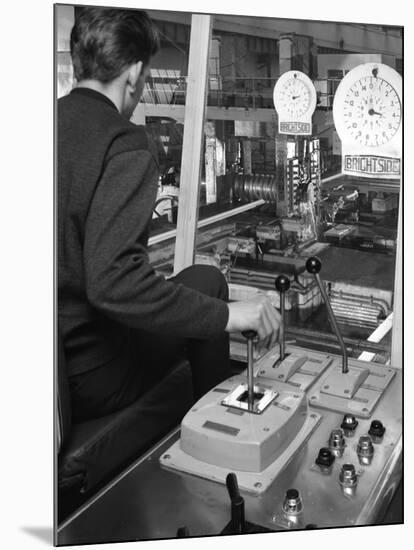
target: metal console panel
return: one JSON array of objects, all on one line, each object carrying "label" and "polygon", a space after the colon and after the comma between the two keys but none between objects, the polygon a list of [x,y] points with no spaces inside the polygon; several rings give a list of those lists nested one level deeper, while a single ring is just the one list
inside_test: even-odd
[{"label": "metal console panel", "polygon": [[320,353],[287,345],[287,357],[280,362],[278,350],[273,349],[256,361],[256,375],[259,382],[262,377],[284,382],[302,391],[309,391],[309,404],[314,407],[346,413],[350,413],[363,418],[370,418],[377,404],[395,375],[395,369],[370,362],[349,359],[349,373],[342,374],[340,357],[333,355]]},{"label": "metal console panel", "polygon": [[[358,445],[361,436],[367,435],[372,420],[360,417],[353,437],[345,437],[345,446],[341,456],[337,456],[329,472],[324,472],[317,467],[315,461],[321,448],[328,446],[331,433],[342,425],[343,413],[323,409],[319,425],[283,466],[264,493],[256,494],[241,490],[245,501],[246,520],[276,530],[297,529],[313,523],[319,528],[374,524],[380,522],[401,478],[402,472],[402,372],[393,370],[394,374],[376,405],[374,418],[381,421],[386,428],[382,441],[374,443],[374,453],[370,464],[359,464]],[[229,521],[230,515],[229,499],[225,485],[214,481],[161,467],[159,461],[179,439],[181,433],[176,429],[149,452],[138,460],[62,524],[58,528],[58,544],[63,545],[171,538],[175,538],[178,527],[187,526],[191,536],[217,535]],[[299,490],[303,510],[295,517],[288,517],[283,507],[287,489]],[[346,491],[339,481],[344,464],[354,464],[357,483],[353,491]],[[385,374],[388,368],[380,365],[362,363]],[[368,377],[363,384],[370,383]]]},{"label": "metal console panel", "polygon": [[324,409],[352,414],[364,418],[370,418],[374,410],[397,371],[391,367],[363,361],[349,359],[349,371],[346,375],[341,372],[340,359],[335,357],[334,363],[321,379],[317,387],[309,393],[309,405]]},{"label": "metal console panel", "polygon": [[276,347],[256,361],[256,375],[260,381],[262,377],[283,382],[302,391],[308,390],[319,378],[333,362],[334,358],[332,355],[327,355],[309,350],[305,350],[292,346],[287,346],[285,359],[280,361],[279,351]]}]

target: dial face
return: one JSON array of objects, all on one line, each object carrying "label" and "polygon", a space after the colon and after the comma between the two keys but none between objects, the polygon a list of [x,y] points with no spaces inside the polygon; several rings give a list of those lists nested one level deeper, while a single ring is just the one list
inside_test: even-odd
[{"label": "dial face", "polygon": [[307,75],[299,71],[289,71],[282,75],[276,83],[274,94],[274,101],[277,112],[283,114],[283,117],[289,120],[300,120],[306,114],[312,114],[315,108],[316,102],[316,93],[312,82]]},{"label": "dial face", "polygon": [[311,102],[311,95],[310,90],[306,83],[301,79],[297,72],[294,72],[277,90],[275,94],[275,103],[277,103],[278,111],[282,112],[293,120],[300,118],[306,113],[310,106]]},{"label": "dial face", "polygon": [[345,127],[350,137],[360,144],[369,147],[379,147],[390,141],[397,132],[401,123],[401,105],[399,97],[393,86],[386,80],[376,75],[375,69],[372,74],[364,76],[355,81],[348,89],[343,100],[343,114]]},{"label": "dial face", "polygon": [[372,153],[376,150],[382,152],[401,151],[402,133],[402,79],[398,72],[386,64],[370,62],[356,66],[343,77],[335,93],[333,105],[333,115],[335,126],[339,136],[348,149],[352,147]]},{"label": "dial face", "polygon": [[305,114],[309,108],[310,100],[310,93],[309,89],[304,82],[295,75],[293,77],[286,81],[284,86],[278,91],[276,99],[277,100],[279,109],[294,119],[298,118]]}]

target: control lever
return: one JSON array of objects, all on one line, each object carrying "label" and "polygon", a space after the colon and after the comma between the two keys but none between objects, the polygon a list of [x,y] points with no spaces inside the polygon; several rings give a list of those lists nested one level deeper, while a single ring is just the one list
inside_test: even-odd
[{"label": "control lever", "polygon": [[280,294],[280,304],[281,320],[281,324],[279,330],[280,359],[280,361],[283,361],[285,357],[285,293],[289,290],[290,286],[290,281],[287,276],[283,275],[279,275],[275,281],[275,285],[276,289]]},{"label": "control lever", "polygon": [[235,534],[243,534],[246,530],[245,519],[245,515],[244,500],[239,491],[238,483],[236,475],[233,473],[229,473],[226,478],[226,483],[231,502],[231,521],[232,529]]},{"label": "control lever", "polygon": [[248,410],[252,411],[254,407],[254,385],[253,376],[254,362],[253,355],[254,341],[257,336],[256,332],[252,330],[244,331],[243,330],[242,334],[247,340],[247,351],[248,365],[247,369],[248,379]]},{"label": "control lever", "polygon": [[315,257],[310,257],[306,262],[306,268],[309,273],[314,275],[319,288],[328,311],[329,318],[333,329],[338,339],[342,352],[342,373],[344,374],[348,373],[348,356],[346,348],[338,325],[333,311],[325,288],[319,274],[322,264],[319,258]]}]

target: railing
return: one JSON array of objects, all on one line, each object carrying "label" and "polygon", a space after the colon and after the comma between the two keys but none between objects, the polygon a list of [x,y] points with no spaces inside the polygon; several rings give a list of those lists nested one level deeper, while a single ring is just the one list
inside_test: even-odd
[{"label": "railing", "polygon": [[[276,80],[275,78],[248,78],[242,77],[226,78],[219,76],[210,76],[209,80],[208,95],[208,105],[227,108],[232,107],[251,109],[273,109],[273,90]],[[164,75],[169,71],[153,71],[145,86],[142,102],[151,105],[163,104],[176,105],[185,105],[187,85],[187,77],[176,74],[170,75]],[[321,78],[313,80],[317,91],[318,99],[317,107],[331,109],[336,89],[340,82],[339,78]],[[174,70],[169,73],[176,73]]]}]

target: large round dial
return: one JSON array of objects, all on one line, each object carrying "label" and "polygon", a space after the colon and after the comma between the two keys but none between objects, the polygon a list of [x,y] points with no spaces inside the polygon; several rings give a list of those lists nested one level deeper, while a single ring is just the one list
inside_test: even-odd
[{"label": "large round dial", "polygon": [[290,120],[300,120],[309,110],[312,114],[316,105],[316,96],[313,84],[307,75],[299,71],[288,71],[279,77],[274,89],[274,102],[277,112]]},{"label": "large round dial", "polygon": [[401,105],[399,81],[400,77],[397,72],[385,65],[381,64],[368,63],[357,67],[348,73],[341,82],[334,99],[334,120],[338,133],[343,141],[350,142],[370,148],[382,147],[392,140],[399,130],[401,123]]}]

